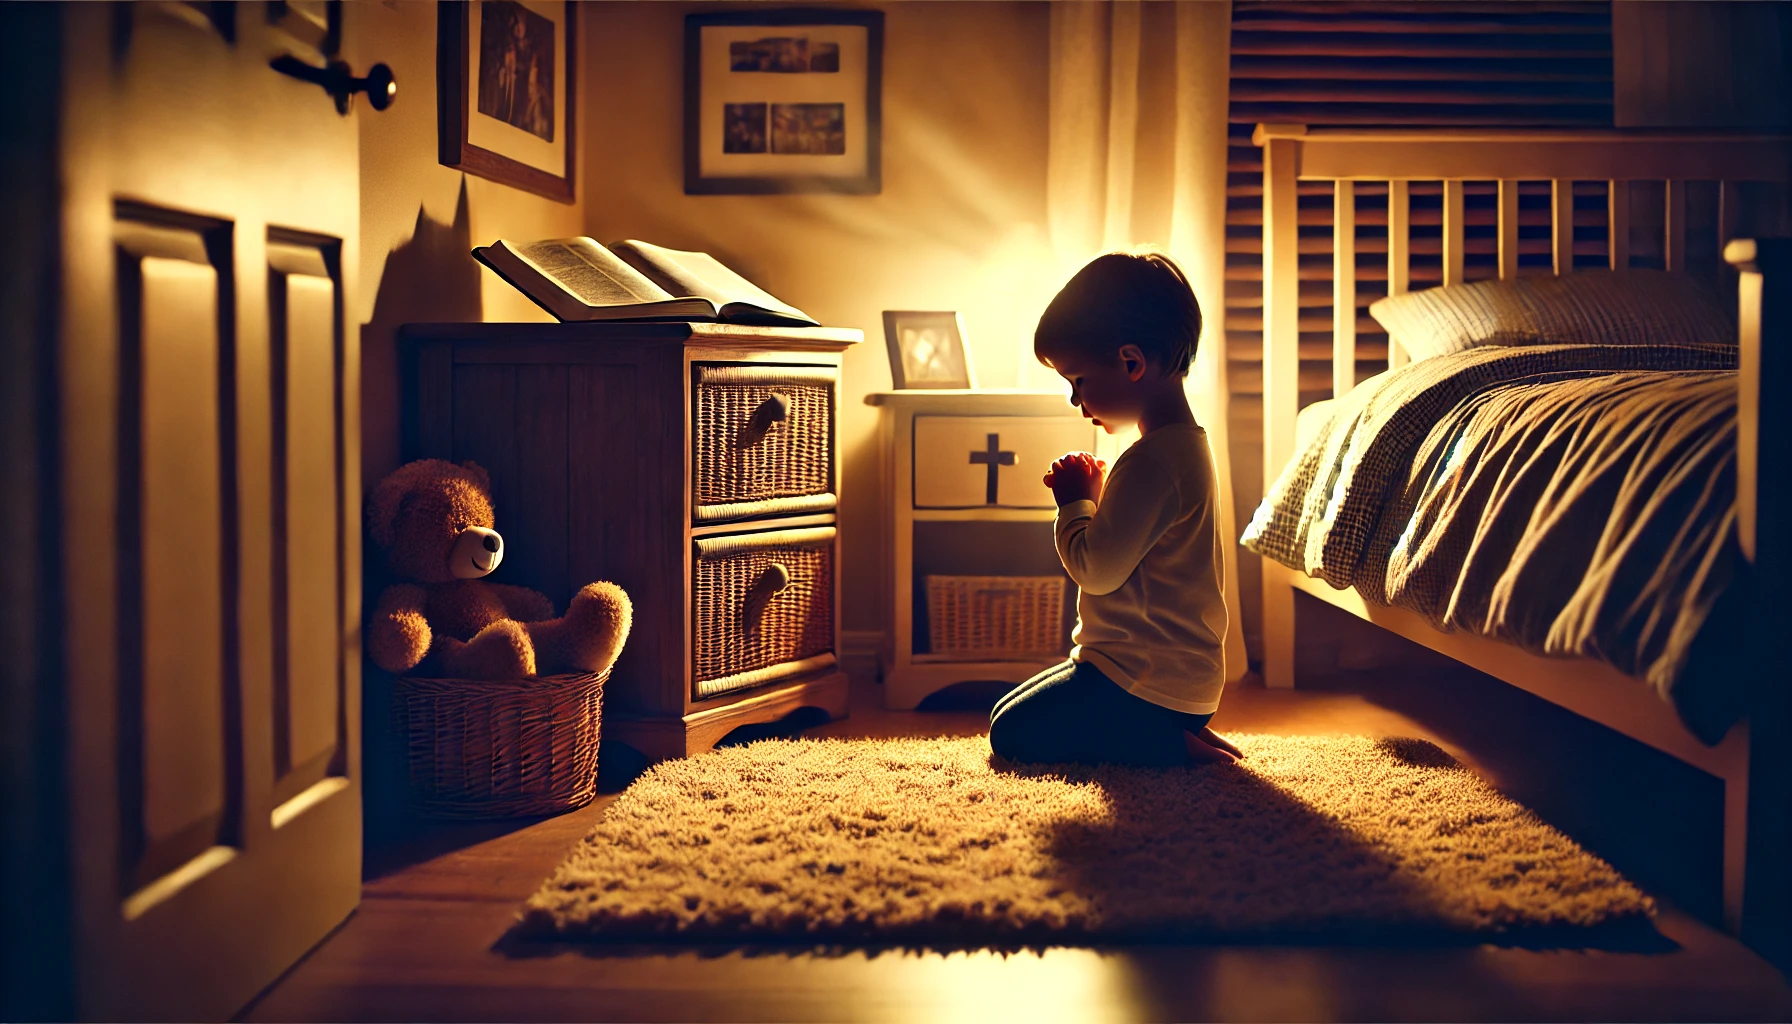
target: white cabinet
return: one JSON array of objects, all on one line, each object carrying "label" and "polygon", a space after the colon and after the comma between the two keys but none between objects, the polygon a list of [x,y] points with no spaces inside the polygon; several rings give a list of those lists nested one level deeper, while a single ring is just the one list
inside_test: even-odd
[{"label": "white cabinet", "polygon": [[974,660],[930,650],[925,578],[930,575],[1043,577],[1064,575],[1053,545],[1052,527],[1056,506],[1042,479],[1052,460],[1070,451],[1090,451],[1112,462],[1120,447],[1057,392],[913,390],[870,394],[865,401],[881,408],[880,443],[888,497],[883,536],[887,603],[881,663],[886,707],[910,709],[931,693],[958,682],[980,680],[1019,683],[1066,654],[1074,618],[1074,587],[1066,586],[1061,652],[1056,656]]}]

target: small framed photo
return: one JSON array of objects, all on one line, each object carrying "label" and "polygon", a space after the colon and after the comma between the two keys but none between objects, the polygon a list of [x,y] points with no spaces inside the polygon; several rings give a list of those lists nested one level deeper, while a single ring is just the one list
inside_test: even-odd
[{"label": "small framed photo", "polygon": [[577,4],[563,0],[473,0],[443,3],[438,8],[438,150],[441,164],[563,202],[573,203],[576,179],[575,104],[576,96]]},{"label": "small framed photo", "polygon": [[687,14],[685,34],[685,193],[690,194],[760,194],[806,192],[874,194],[881,190],[881,72],[883,13],[878,11],[796,9],[731,11]]},{"label": "small framed photo", "polygon": [[898,390],[915,389],[967,389],[976,387],[974,370],[964,343],[959,314],[951,311],[884,311],[883,317],[894,388]]}]

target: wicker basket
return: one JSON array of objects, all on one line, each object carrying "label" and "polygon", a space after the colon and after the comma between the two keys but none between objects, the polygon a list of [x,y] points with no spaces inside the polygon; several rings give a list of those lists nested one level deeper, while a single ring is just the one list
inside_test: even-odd
[{"label": "wicker basket", "polygon": [[393,707],[399,734],[405,738],[411,804],[420,812],[434,817],[487,818],[553,814],[581,807],[595,797],[602,687],[610,671],[562,675],[523,680],[484,680],[402,677],[395,682]]},{"label": "wicker basket", "polygon": [[[701,507],[765,503],[778,512],[832,507],[834,390],[837,371],[829,367],[735,365],[697,367],[693,441],[693,505]],[[698,519],[712,518],[699,512]]]},{"label": "wicker basket", "polygon": [[830,526],[704,537],[696,540],[693,563],[693,697],[702,699],[818,669],[833,663],[834,629],[833,606],[835,528]]},{"label": "wicker basket", "polygon": [[1061,656],[1067,648],[1062,622],[1066,582],[1063,577],[973,576],[930,576],[925,576],[931,653],[973,660],[1011,660]]}]

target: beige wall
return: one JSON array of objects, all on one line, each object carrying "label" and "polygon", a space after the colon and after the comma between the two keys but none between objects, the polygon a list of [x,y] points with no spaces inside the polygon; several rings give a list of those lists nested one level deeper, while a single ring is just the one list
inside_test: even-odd
[{"label": "beige wall", "polygon": [[982,386],[1014,386],[1029,359],[1031,327],[1053,288],[1044,241],[1047,125],[1047,11],[1043,3],[898,2],[881,5],[886,14],[883,89],[883,191],[875,196],[686,196],[683,191],[683,16],[697,5],[654,3],[596,3],[583,6],[590,55],[582,91],[589,112],[583,183],[587,233],[605,242],[632,236],[673,247],[705,250],[826,324],[864,329],[867,342],[847,355],[840,436],[843,455],[844,626],[853,630],[878,629],[880,487],[875,446],[875,410],[863,404],[863,394],[891,386],[880,318],[883,309],[954,309],[962,311]]},{"label": "beige wall", "polygon": [[395,332],[399,324],[417,321],[510,321],[551,319],[537,306],[472,261],[470,247],[499,237],[529,239],[583,233],[584,207],[551,201],[443,166],[436,160],[436,4],[415,2],[348,4],[348,36],[357,51],[348,57],[358,71],[379,60],[391,66],[400,88],[395,104],[385,112],[359,111],[361,158],[362,236],[355,318],[362,328],[363,485],[369,488],[399,463],[399,390]]},{"label": "beige wall", "polygon": [[682,170],[683,15],[698,5],[631,2],[582,4],[579,203],[564,205],[444,167],[436,161],[435,6],[421,2],[349,5],[354,67],[385,61],[401,85],[398,100],[386,113],[360,112],[362,232],[356,318],[362,325],[363,485],[370,487],[399,463],[399,393],[395,330],[406,321],[543,321],[548,315],[470,259],[469,248],[498,238],[529,239],[586,233],[606,242],[627,237],[707,251],[829,325],[860,327],[867,342],[847,355],[840,437],[843,455],[844,626],[855,631],[880,628],[878,528],[882,498],[874,444],[876,417],[862,396],[891,385],[880,319],[884,308],[961,310],[982,386],[1048,382],[1030,358],[1030,328],[1055,285],[1045,243],[1047,12],[1043,3],[905,2],[887,4],[883,96],[883,192],[874,196],[685,196]]}]

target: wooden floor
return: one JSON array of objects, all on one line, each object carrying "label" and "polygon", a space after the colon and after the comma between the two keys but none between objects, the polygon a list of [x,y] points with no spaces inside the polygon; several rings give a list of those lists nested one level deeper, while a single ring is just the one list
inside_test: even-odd
[{"label": "wooden floor", "polygon": [[[504,939],[516,909],[614,798],[537,824],[440,827],[371,848],[363,905],[337,932],[243,1013],[248,1020],[780,1020],[1305,1020],[1792,1020],[1792,990],[1778,972],[1701,919],[1715,914],[1716,854],[1711,779],[1490,679],[1409,673],[1347,679],[1318,690],[1273,692],[1246,684],[1230,689],[1213,727],[1223,732],[1419,735],[1438,743],[1668,902],[1659,921],[1660,941],[1642,949],[1388,948],[1336,946],[1175,946],[1053,949],[1016,955],[514,946]],[[985,731],[988,694],[964,695],[936,710],[884,712],[875,683],[858,681],[850,719],[806,731],[831,736],[972,734]],[[627,767],[607,750],[606,776]]]}]

